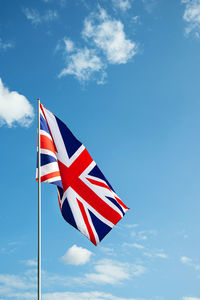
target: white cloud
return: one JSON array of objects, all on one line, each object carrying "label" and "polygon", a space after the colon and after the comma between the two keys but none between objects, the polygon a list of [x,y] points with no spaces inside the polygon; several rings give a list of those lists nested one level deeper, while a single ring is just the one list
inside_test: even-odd
[{"label": "white cloud", "polygon": [[159,258],[166,259],[168,258],[167,254],[164,253],[163,250],[159,250],[161,251],[156,252],[158,251],[150,252],[145,252],[143,253],[145,257],[146,256],[150,258]]},{"label": "white cloud", "polygon": [[161,258],[166,259],[167,257],[168,256],[164,253],[155,253],[155,256]]},{"label": "white cloud", "polygon": [[123,227],[130,229],[135,228],[139,226],[138,224],[124,224]]},{"label": "white cloud", "polygon": [[157,4],[158,0],[142,0],[144,7],[148,13],[151,13],[153,11]]},{"label": "white cloud", "polygon": [[24,7],[23,12],[28,20],[30,20],[33,25],[37,25],[44,22],[50,22],[56,20],[58,18],[58,14],[56,10],[48,10],[42,15],[38,10],[30,8],[25,8]]},{"label": "white cloud", "polygon": [[62,256],[61,260],[66,264],[79,265],[83,265],[89,262],[90,258],[92,254],[92,252],[88,250],[81,247],[75,246],[77,245],[73,245],[72,247],[68,249],[64,256]]},{"label": "white cloud", "polygon": [[97,80],[99,84],[103,83],[106,75],[105,76],[104,69],[104,65],[101,60],[100,57],[97,56],[95,51],[87,48],[80,49],[76,48],[74,53],[71,54],[66,56],[67,63],[67,67],[63,69],[59,75],[59,77],[61,77],[67,75],[72,75],[74,76],[81,82],[87,81],[93,79]]},{"label": "white cloud", "polygon": [[61,300],[59,299],[66,300],[86,300],[90,299],[95,300],[138,300],[134,298],[123,298],[114,296],[111,294],[100,292],[94,291],[91,292],[83,292],[81,293],[69,292],[45,294],[44,295],[43,299],[46,300]]},{"label": "white cloud", "polygon": [[75,48],[74,45],[74,43],[69,39],[64,39],[65,47],[66,52],[73,52]]},{"label": "white cloud", "polygon": [[[81,285],[94,283],[101,284],[109,284],[113,285],[122,283],[123,281],[133,277],[142,275],[146,270],[143,266],[135,264],[124,263],[112,260],[103,259],[94,264],[94,272],[85,274],[85,277],[62,276],[58,274],[51,274],[42,270],[43,285],[45,289],[54,287],[54,290],[60,287],[65,288],[65,287],[75,285],[77,288],[77,284]],[[37,270],[31,268],[21,275],[7,274],[0,274],[0,299],[18,299],[23,300],[32,299],[36,299],[37,275]],[[90,299],[95,300],[137,300],[134,298],[125,298],[117,297],[113,295],[95,291],[91,291],[86,293],[65,292],[43,293],[43,300],[79,300],[86,300]]]},{"label": "white cloud", "polygon": [[182,256],[180,259],[181,263],[182,263],[191,267],[197,271],[200,271],[200,264],[196,263],[190,258],[186,256]]},{"label": "white cloud", "polygon": [[135,264],[136,265],[132,265],[132,275],[136,277],[138,277],[144,274],[145,272],[146,274],[146,268],[144,266]]},{"label": "white cloud", "polygon": [[[59,41],[55,48],[55,52],[60,51],[58,50],[63,50],[65,56],[66,55],[69,53],[75,52],[78,49],[75,46],[73,41],[68,38],[67,39],[66,37],[61,40],[63,41]],[[64,42],[64,47],[63,45]]]},{"label": "white cloud", "polygon": [[134,24],[139,23],[140,23],[140,16],[136,15],[137,16],[133,16],[132,19],[133,23],[136,23]]},{"label": "white cloud", "polygon": [[[132,298],[125,298],[113,296],[112,294],[95,291],[90,291],[92,292],[64,292],[44,293],[42,295],[42,299],[45,300],[61,300],[59,299],[66,300],[90,300],[88,299],[97,300],[138,300],[140,299]],[[35,300],[37,296],[36,293],[26,292],[11,292],[7,294],[5,290],[2,294],[6,299],[10,298],[15,299],[25,300],[29,299],[33,299]],[[1,289],[0,292],[1,294]]]},{"label": "white cloud", "polygon": [[6,50],[14,47],[14,46],[13,42],[4,42],[0,37],[0,50],[2,50],[6,51]]},{"label": "white cloud", "polygon": [[30,260],[24,261],[25,265],[32,267],[36,267],[37,266],[37,262],[38,261],[34,260],[28,259]]},{"label": "white cloud", "polygon": [[146,270],[143,266],[135,264],[124,263],[116,261],[109,259],[103,259],[99,261],[98,261],[94,267],[95,272],[93,273],[87,273],[83,279],[85,281],[88,283],[91,282],[101,284],[111,284],[113,285],[122,283],[124,280],[128,280],[129,279],[133,276],[139,276],[146,272]]},{"label": "white cloud", "polygon": [[125,11],[131,8],[131,4],[130,0],[112,0],[113,3],[115,7],[116,7],[122,10],[123,11]]},{"label": "white cloud", "polygon": [[[32,299],[36,299],[36,287],[37,279],[36,272],[30,271],[25,272],[23,276],[19,275],[7,274],[0,274],[0,299],[16,299],[23,300]],[[109,293],[100,292],[96,291],[89,291],[87,292],[61,292],[47,293],[43,293],[42,298],[44,300],[86,300],[90,299],[95,300],[138,300],[140,299],[119,297],[113,295]],[[56,275],[53,277],[49,277],[49,275],[44,272],[42,276],[43,276],[43,281],[44,287],[49,287],[46,285],[46,281],[52,286],[58,287],[58,285],[66,286],[66,282],[69,283],[71,277],[67,278]],[[49,278],[51,279],[49,283]]]},{"label": "white cloud", "polygon": [[200,38],[200,0],[182,0],[181,2],[186,5],[183,17],[184,20],[187,24],[185,31],[186,35],[190,34],[192,31],[196,37],[199,38]]},{"label": "white cloud", "polygon": [[94,273],[89,273],[85,275],[86,280],[90,282],[100,283],[109,284],[116,284],[121,282],[126,279],[129,279],[130,277],[129,264],[125,263],[121,263],[116,261],[106,259],[102,259],[104,260],[101,260],[96,264],[94,268],[96,272]]},{"label": "white cloud", "polygon": [[22,126],[27,127],[32,123],[34,115],[33,110],[33,108],[26,98],[26,97],[22,95],[15,91],[10,92],[8,88],[3,85],[1,78],[0,79],[0,124],[1,126],[6,123],[9,127],[11,127],[17,123]]},{"label": "white cloud", "polygon": [[184,256],[183,255],[180,259],[181,262],[185,264],[189,264],[193,261],[188,257]]},{"label": "white cloud", "polygon": [[23,279],[18,276],[14,275],[6,274],[0,274],[0,284],[5,286],[3,287],[6,288],[13,288],[22,289],[26,289],[26,285]]},{"label": "white cloud", "polygon": [[58,4],[62,7],[66,4],[66,0],[41,0],[45,3],[55,2],[55,5],[57,3]]},{"label": "white cloud", "polygon": [[31,272],[26,272],[24,275],[24,276],[9,274],[0,274],[0,297],[11,298],[15,298],[15,293],[20,292],[26,293],[29,289],[31,292],[31,290],[36,288],[36,274]]},{"label": "white cloud", "polygon": [[45,20],[43,21],[48,22],[56,20],[58,18],[58,14],[57,11],[53,10],[47,10],[43,16],[42,15],[42,20]]},{"label": "white cloud", "polygon": [[137,235],[137,238],[140,240],[147,240],[149,236],[155,236],[157,235],[157,231],[155,230],[142,230],[144,231],[139,231]]},{"label": "white cloud", "polygon": [[94,80],[99,84],[103,84],[107,75],[105,70],[109,64],[125,64],[136,54],[137,50],[136,43],[126,38],[126,35],[124,30],[124,26],[121,22],[110,17],[104,9],[99,8],[99,13],[91,13],[88,18],[85,19],[82,34],[83,39],[87,46],[81,47],[75,47],[74,42],[67,38],[63,38],[64,46],[63,48],[60,43],[56,46],[56,50],[63,50],[64,57],[66,66],[63,68],[58,77],[62,77],[68,75],[72,75],[81,82],[85,82],[90,80]]},{"label": "white cloud", "polygon": [[181,299],[186,300],[200,300],[200,298],[194,297],[184,297]]},{"label": "white cloud", "polygon": [[115,252],[113,248],[105,247],[101,246],[99,247],[101,251],[105,253],[107,255],[113,255],[111,256],[115,255]]},{"label": "white cloud", "polygon": [[140,244],[136,243],[123,243],[124,248],[125,247],[129,247],[139,249],[144,249],[144,246]]},{"label": "white cloud", "polygon": [[32,24],[36,24],[34,25],[41,23],[41,17],[38,11],[34,9],[25,8],[24,10],[23,8],[23,12],[28,20],[30,20]]},{"label": "white cloud", "polygon": [[136,54],[136,44],[130,40],[126,38],[126,35],[124,31],[124,25],[120,21],[113,19],[108,15],[104,9],[100,9],[100,14],[96,15],[92,15],[84,21],[83,37],[90,40],[94,43],[96,47],[100,48],[104,53],[107,59],[110,64],[124,64]]}]

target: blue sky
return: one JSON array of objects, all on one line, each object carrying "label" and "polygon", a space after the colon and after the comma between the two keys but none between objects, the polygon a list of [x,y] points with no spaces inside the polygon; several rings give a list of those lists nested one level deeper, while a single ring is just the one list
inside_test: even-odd
[{"label": "blue sky", "polygon": [[56,188],[49,184],[42,184],[42,236],[43,300],[200,300],[200,294],[200,225],[199,218],[200,204],[199,200],[200,188],[200,143],[199,139],[200,123],[199,79],[200,47],[200,0],[98,0],[57,0],[17,1],[0,1],[0,116],[1,148],[1,201],[0,224],[1,232],[0,255],[0,300],[23,300],[36,299],[37,215],[37,185],[35,181],[37,113],[37,97],[50,110],[65,122],[86,147],[125,204],[131,208],[126,215],[102,242],[96,247],[77,231],[65,222],[59,211]]}]

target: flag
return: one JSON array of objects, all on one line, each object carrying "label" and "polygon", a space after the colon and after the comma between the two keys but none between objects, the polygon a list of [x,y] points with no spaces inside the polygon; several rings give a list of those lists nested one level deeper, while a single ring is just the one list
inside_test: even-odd
[{"label": "flag", "polygon": [[[72,133],[64,123],[41,104],[40,105],[40,151],[41,159],[40,174],[41,182],[48,182],[57,186],[59,204],[62,215],[66,221],[85,235],[93,244],[97,245],[105,236],[118,222],[124,215],[128,209],[117,195],[112,187],[92,158],[84,146]],[[36,180],[38,180],[38,169],[37,167],[36,176]]]}]

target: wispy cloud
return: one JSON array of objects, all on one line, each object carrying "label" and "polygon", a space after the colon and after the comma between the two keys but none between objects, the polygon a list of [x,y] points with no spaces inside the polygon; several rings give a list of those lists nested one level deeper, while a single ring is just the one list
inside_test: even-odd
[{"label": "wispy cloud", "polygon": [[20,126],[27,127],[32,123],[34,115],[32,106],[26,98],[26,97],[22,95],[15,91],[11,91],[6,87],[4,85],[0,77],[0,126],[6,124],[10,127],[11,127],[16,124],[19,124]]},{"label": "wispy cloud", "polygon": [[124,263],[117,261],[109,259],[104,259],[99,261],[95,264],[94,269],[95,272],[91,273],[87,273],[82,280],[86,282],[87,283],[91,283],[91,282],[99,284],[109,284],[113,285],[122,283],[125,280],[142,275],[146,272],[146,268],[144,266],[137,264]]},{"label": "wispy cloud", "polygon": [[47,23],[55,20],[58,19],[58,14],[56,10],[48,10],[43,13],[45,14],[41,14],[38,10],[31,8],[25,8],[24,7],[23,12],[28,20],[30,20],[33,25],[38,25],[38,24],[46,22]]},{"label": "wispy cloud", "polygon": [[[28,270],[23,275],[5,274],[0,274],[0,299],[20,299],[18,300],[36,299],[37,280],[36,271]],[[43,293],[43,299],[46,300],[86,300],[90,299],[95,300],[140,300],[135,298],[130,298],[118,297],[113,295],[109,293],[100,292],[96,291],[90,291],[86,292],[63,292]],[[47,287],[46,282],[52,286],[58,287],[60,284],[63,287],[67,286],[66,281],[69,285],[70,280],[74,278],[68,277],[68,278],[56,275],[52,276],[43,272],[43,283],[45,287]],[[118,272],[118,278],[123,276],[119,274],[119,269]],[[109,273],[112,274],[112,269]],[[139,270],[136,271],[139,272]]]},{"label": "wispy cloud", "polygon": [[[85,273],[82,277],[65,276],[57,274],[52,274],[43,270],[42,273],[43,285],[46,290],[49,288],[56,290],[62,288],[76,286],[74,287],[86,285],[91,286],[91,283],[100,284],[118,285],[134,277],[140,276],[146,272],[146,268],[140,264],[134,264],[107,259],[103,259],[93,263],[93,271]],[[37,271],[35,267],[35,260],[29,260],[23,263],[27,266],[31,266],[31,269],[26,270],[23,274],[0,274],[0,299],[18,299],[23,300],[32,299],[36,299],[37,279]],[[83,300],[90,299],[95,300],[138,300],[134,298],[122,298],[100,292],[93,291],[86,293],[75,293],[65,292],[43,293],[43,300],[55,300],[59,299],[76,300],[76,299]]]},{"label": "wispy cloud", "polygon": [[66,75],[72,75],[81,82],[90,81],[88,80],[93,80],[98,81],[96,82],[100,84],[103,83],[106,76],[105,73],[105,66],[101,59],[96,53],[97,52],[93,49],[88,49],[87,47],[80,49],[82,48],[73,48],[73,53],[69,54],[69,50],[66,46],[66,50],[65,48],[67,66],[60,72],[59,77],[62,77]]},{"label": "wispy cloud", "polygon": [[123,11],[125,11],[131,8],[131,1],[129,0],[112,0],[113,4],[116,8],[118,8]]},{"label": "wispy cloud", "polygon": [[[98,13],[92,13],[85,19],[82,33],[82,37],[85,43],[85,46],[81,48],[74,45],[73,41],[67,38],[63,38],[63,52],[66,65],[59,74],[59,78],[68,75],[72,75],[81,82],[85,82],[90,80],[94,80],[99,84],[105,83],[105,78],[107,77],[106,70],[109,64],[126,64],[137,52],[137,47],[136,43],[127,38],[124,30],[124,26],[121,21],[114,19],[108,15],[104,9],[100,8],[99,9]],[[59,44],[56,48],[61,51],[62,46]]]},{"label": "wispy cloud", "polygon": [[150,238],[151,237],[152,237],[157,235],[157,231],[155,230],[142,230],[138,231],[135,230],[131,231],[131,236],[135,237],[138,241],[144,241]]},{"label": "wispy cloud", "polygon": [[128,242],[122,244],[124,245],[122,246],[127,247],[139,249],[144,249],[144,246],[140,244],[136,243],[126,243]]},{"label": "wispy cloud", "polygon": [[184,297],[181,299],[186,300],[200,300],[200,298],[194,297]]},{"label": "wispy cloud", "polygon": [[166,253],[159,251],[161,252],[155,252],[157,251],[153,252],[144,252],[143,254],[148,257],[151,258],[156,258],[167,259],[168,258],[167,254],[164,254]]},{"label": "wispy cloud", "polygon": [[125,226],[124,227],[130,230],[130,236],[133,238],[134,242],[131,242],[131,240],[128,242],[123,243],[122,245],[124,248],[124,250],[129,251],[132,247],[141,252],[144,257],[152,258],[151,259],[152,261],[156,259],[166,259],[169,257],[168,256],[162,248],[156,248],[149,244],[149,240],[151,240],[151,244],[152,244],[152,240],[158,235],[158,231],[154,229],[144,230],[139,230],[139,225],[137,224],[129,224]]},{"label": "wispy cloud", "polygon": [[90,258],[92,254],[92,252],[84,248],[74,245],[70,248],[69,248],[67,252],[61,258],[62,261],[66,264],[79,265],[83,265],[89,262]]},{"label": "wispy cloud", "polygon": [[100,246],[102,247],[99,247],[101,251],[107,255],[113,255],[111,256],[115,255],[115,253],[114,248],[106,247]]},{"label": "wispy cloud", "polygon": [[54,2],[56,5],[56,3],[62,7],[66,4],[66,0],[40,0],[43,2],[48,4],[49,3]]},{"label": "wispy cloud", "polygon": [[136,224],[124,224],[123,227],[130,229],[136,228],[140,225]]},{"label": "wispy cloud", "polygon": [[67,53],[73,52],[75,50],[75,46],[73,42],[69,39],[64,39],[65,49]]},{"label": "wispy cloud", "polygon": [[32,267],[36,267],[37,265],[37,261],[32,259],[28,259],[30,260],[21,261],[27,266]]},{"label": "wispy cloud", "polygon": [[136,24],[139,23],[137,24],[141,24],[140,20],[140,16],[137,15],[132,17],[132,22]]},{"label": "wispy cloud", "polygon": [[140,299],[132,298],[124,298],[113,296],[112,294],[94,291],[90,292],[81,292],[83,293],[77,292],[78,293],[72,292],[63,292],[58,293],[44,294],[44,300],[61,300],[59,299],[66,300],[86,300],[90,299],[95,300],[138,300]]},{"label": "wispy cloud", "polygon": [[[37,285],[36,284],[36,274],[32,272],[26,272],[23,276],[11,274],[0,274],[0,297],[3,297],[3,299],[12,298],[17,298],[21,299],[17,295],[19,293],[31,295],[32,291],[36,289]],[[23,298],[22,296],[22,299],[25,299],[25,297]]]},{"label": "wispy cloud", "polygon": [[200,38],[200,0],[182,0],[181,2],[185,5],[185,9],[184,13],[183,18],[187,25],[186,26],[185,31],[186,35],[189,35],[190,33],[194,33],[194,35],[198,38]]},{"label": "wispy cloud", "polygon": [[3,41],[0,37],[0,50],[4,50],[5,51],[11,48],[14,48],[14,43],[10,41]]},{"label": "wispy cloud", "polygon": [[152,13],[152,12],[156,6],[158,1],[159,0],[142,0],[144,7],[148,13]]},{"label": "wispy cloud", "polygon": [[183,238],[184,239],[188,239],[189,237],[189,235],[184,229],[179,231],[178,230],[177,235]]},{"label": "wispy cloud", "polygon": [[192,259],[186,256],[182,256],[180,259],[181,263],[182,263],[190,267],[191,267],[197,271],[200,271],[200,265],[199,263],[195,263]]},{"label": "wispy cloud", "polygon": [[30,20],[32,24],[36,25],[40,23],[41,23],[41,17],[38,10],[26,8],[25,9],[24,7],[23,12],[28,20]]},{"label": "wispy cloud", "polygon": [[94,273],[89,273],[85,275],[85,278],[87,282],[101,283],[106,284],[117,284],[122,282],[122,281],[130,278],[129,264],[125,263],[121,263],[116,261],[105,259],[104,260],[100,260],[94,267],[95,271]]}]

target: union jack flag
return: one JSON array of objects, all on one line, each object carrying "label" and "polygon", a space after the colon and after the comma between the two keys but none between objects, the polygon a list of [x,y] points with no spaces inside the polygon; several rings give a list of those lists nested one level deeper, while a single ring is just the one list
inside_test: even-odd
[{"label": "union jack flag", "polygon": [[[85,235],[96,246],[104,237],[124,215],[128,209],[117,195],[112,187],[100,170],[82,143],[78,140],[75,137],[64,123],[54,115],[40,103],[40,145],[41,161],[40,174],[41,182],[47,182],[57,185],[59,204],[61,212],[65,220]],[[38,180],[38,169],[37,167],[36,180]]]}]

